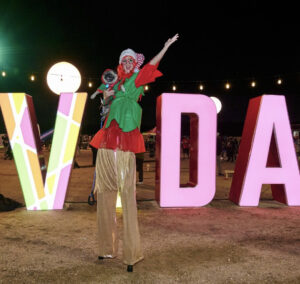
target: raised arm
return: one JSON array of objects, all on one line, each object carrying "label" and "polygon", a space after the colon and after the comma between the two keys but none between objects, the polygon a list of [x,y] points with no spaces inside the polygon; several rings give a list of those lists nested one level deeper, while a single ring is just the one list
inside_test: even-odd
[{"label": "raised arm", "polygon": [[169,39],[168,40],[165,44],[162,50],[150,61],[150,65],[156,65],[163,57],[170,46],[176,41],[177,41],[177,40],[179,36],[177,33],[176,35]]}]

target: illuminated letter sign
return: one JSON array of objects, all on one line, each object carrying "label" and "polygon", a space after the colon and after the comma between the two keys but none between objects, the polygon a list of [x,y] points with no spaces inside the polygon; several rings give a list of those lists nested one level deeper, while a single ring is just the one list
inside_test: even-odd
[{"label": "illuminated letter sign", "polygon": [[27,209],[31,210],[62,209],[69,180],[75,150],[81,122],[87,95],[86,93],[64,93],[60,95],[58,110],[56,119],[53,139],[46,176],[42,174],[45,168],[39,157],[40,149],[40,142],[32,100],[30,96],[23,93],[2,93],[0,96],[0,104],[13,153]]},{"label": "illuminated letter sign", "polygon": [[271,184],[272,195],[275,200],[291,206],[300,206],[300,180],[299,171],[286,105],[285,96],[264,95],[250,100],[236,164],[230,192],[230,200],[242,206],[258,206],[262,184]]},{"label": "illuminated letter sign", "polygon": [[[203,95],[185,94],[164,93],[157,99],[157,124],[156,177],[156,199],[159,203],[161,207],[184,207],[203,206],[207,204],[211,201],[215,193],[216,167],[216,120],[217,114],[214,102],[208,97]],[[191,156],[190,166],[196,168],[196,173],[191,167],[190,184],[185,187],[180,187],[180,160],[181,124],[181,114],[188,114],[191,119],[191,142],[192,144],[190,156]],[[194,126],[198,123],[197,127]]]}]

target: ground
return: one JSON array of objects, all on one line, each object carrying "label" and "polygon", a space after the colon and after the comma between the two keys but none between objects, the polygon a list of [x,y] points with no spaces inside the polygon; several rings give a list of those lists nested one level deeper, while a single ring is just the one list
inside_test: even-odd
[{"label": "ground", "polygon": [[[300,207],[288,207],[272,200],[270,187],[264,185],[259,206],[252,208],[242,208],[228,200],[229,191],[232,179],[216,176],[217,186],[215,198],[211,203],[201,208],[179,209],[161,209],[154,199],[154,172],[155,162],[147,156],[144,164],[145,174],[144,184],[137,186],[138,213],[139,223],[145,259],[134,267],[133,273],[128,273],[122,261],[122,240],[120,242],[120,250],[117,259],[97,261],[96,205],[87,205],[87,199],[91,190],[93,179],[92,154],[90,150],[82,150],[77,159],[80,168],[73,169],[64,209],[60,211],[27,211],[24,206],[13,211],[0,213],[0,283],[183,283],[300,283]],[[24,203],[23,197],[14,162],[3,159],[0,152],[0,192],[5,196]],[[186,179],[188,172],[188,159],[182,161],[182,180]],[[122,212],[118,209],[118,225],[122,239]],[[234,169],[234,163],[223,162],[223,169]],[[150,166],[149,172],[145,170]]]}]

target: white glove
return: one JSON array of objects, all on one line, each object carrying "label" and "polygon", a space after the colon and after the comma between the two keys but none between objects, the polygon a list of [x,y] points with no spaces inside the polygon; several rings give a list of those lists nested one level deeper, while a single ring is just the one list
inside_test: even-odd
[{"label": "white glove", "polygon": [[94,92],[90,97],[92,99],[93,99],[99,94],[101,93],[98,91]]}]

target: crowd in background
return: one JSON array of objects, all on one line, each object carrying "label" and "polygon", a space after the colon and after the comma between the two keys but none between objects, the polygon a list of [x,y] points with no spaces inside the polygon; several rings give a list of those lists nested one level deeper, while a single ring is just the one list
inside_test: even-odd
[{"label": "crowd in background", "polygon": [[235,162],[237,157],[239,145],[240,143],[240,139],[239,137],[235,137],[229,136],[230,137],[225,136],[221,136],[221,159],[230,162]]},{"label": "crowd in background", "polygon": [[155,146],[156,148],[155,143],[156,143],[155,136],[153,135],[147,135],[149,136],[144,136],[145,144],[146,151],[149,152],[149,156],[152,157],[156,156],[155,155]]},{"label": "crowd in background", "polygon": [[[218,157],[219,155],[221,159],[222,160],[230,162],[235,162],[237,157],[240,140],[240,137],[224,136],[219,136],[220,141],[218,143],[218,147],[217,151],[221,153],[217,153]],[[190,140],[188,136],[183,136],[181,142],[181,147],[183,155],[183,158],[189,158],[190,150]]]},{"label": "crowd in background", "polygon": [[[236,162],[240,141],[240,137],[224,136],[220,136],[221,142],[221,148],[220,159],[224,161],[232,162]],[[10,161],[13,157],[12,152],[8,138],[7,134],[2,134],[0,138],[4,149],[4,159],[9,159]],[[150,158],[155,156],[155,139],[155,135],[148,135],[144,137],[145,141],[146,150],[149,154]],[[188,136],[183,136],[181,142],[181,147],[183,155],[183,158],[189,158],[190,146],[190,141]],[[86,149],[93,148],[88,145],[92,136],[86,135],[80,135],[78,142],[78,150],[82,149]],[[300,156],[300,145],[299,132],[293,134],[295,148],[298,160]],[[43,141],[43,150],[50,150],[51,140]],[[94,161],[96,156],[93,152],[93,159]],[[92,162],[95,164],[95,161]]]},{"label": "crowd in background", "polygon": [[[234,162],[236,159],[238,151],[240,137],[232,137],[222,136],[221,139],[222,143],[221,144],[221,159],[230,162]],[[155,135],[148,135],[144,137],[145,141],[146,150],[149,154],[150,158],[155,156]],[[188,136],[183,136],[181,141],[181,145],[183,156],[183,158],[189,158],[190,146],[190,141]],[[78,142],[78,149],[89,149],[89,142],[92,136],[86,135],[80,135]],[[2,143],[5,149],[5,159],[12,159],[12,155],[10,146],[7,135],[2,135]],[[44,149],[50,150],[50,141],[46,141],[43,143]]]}]

